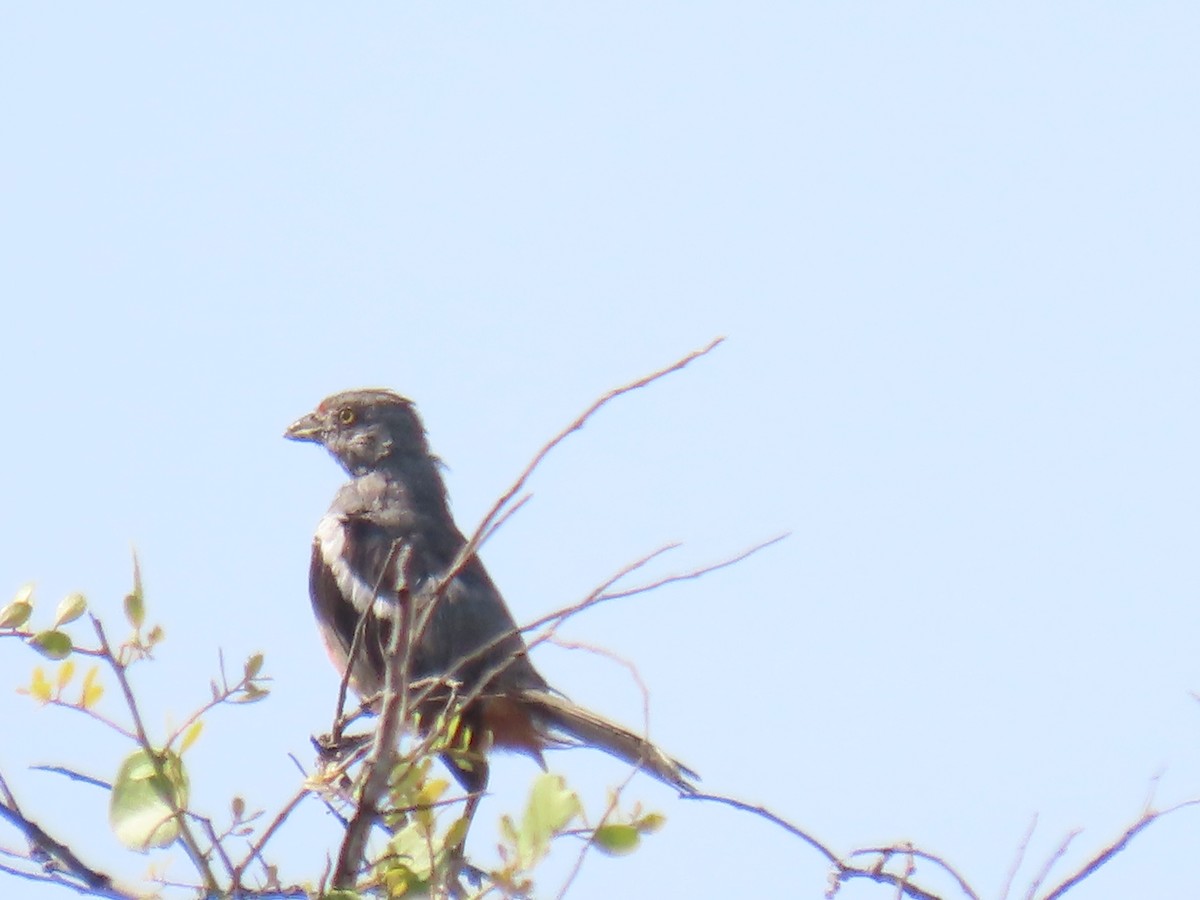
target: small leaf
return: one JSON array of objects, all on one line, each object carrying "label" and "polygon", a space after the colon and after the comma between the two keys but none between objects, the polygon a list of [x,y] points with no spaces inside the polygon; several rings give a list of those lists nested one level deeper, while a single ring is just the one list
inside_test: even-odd
[{"label": "small leaf", "polygon": [[628,824],[615,823],[602,826],[596,829],[593,835],[593,842],[597,848],[611,855],[620,855],[632,852],[638,846],[640,839],[638,830],[635,826]]},{"label": "small leaf", "polygon": [[259,701],[269,695],[269,690],[263,689],[254,684],[250,684],[239,694],[231,698],[232,702],[245,704]]},{"label": "small leaf", "polygon": [[86,599],[82,593],[75,592],[67,595],[59,604],[57,609],[53,627],[57,628],[62,625],[78,619],[87,609]]},{"label": "small leaf", "polygon": [[90,684],[85,686],[81,694],[80,705],[85,709],[89,709],[95,705],[104,693],[104,687],[100,684]]},{"label": "small leaf", "polygon": [[453,847],[460,846],[466,837],[467,830],[470,824],[467,819],[459,816],[447,830],[443,840],[443,847]]},{"label": "small leaf", "polygon": [[546,772],[535,780],[522,822],[517,845],[519,860],[523,868],[528,868],[537,863],[548,851],[550,840],[581,812],[582,807],[578,796],[566,787],[564,779]]},{"label": "small leaf", "polygon": [[203,720],[197,720],[187,729],[183,735],[180,747],[180,754],[184,753],[198,738],[203,728]]},{"label": "small leaf", "polygon": [[231,802],[231,810],[232,816],[235,821],[241,821],[245,813],[245,800],[239,796],[235,796]]},{"label": "small leaf", "polygon": [[99,672],[99,666],[93,664],[85,674],[82,685],[79,704],[83,709],[88,709],[95,704],[103,693],[103,686],[96,682]]},{"label": "small leaf", "polygon": [[73,676],[75,668],[75,664],[72,660],[68,659],[60,664],[57,674],[56,681],[57,690],[61,692],[71,680]]},{"label": "small leaf", "polygon": [[70,655],[73,647],[70,637],[65,633],[60,631],[50,630],[40,632],[29,638],[30,645],[47,658],[56,660],[65,658]]},{"label": "small leaf", "polygon": [[666,822],[666,817],[659,813],[649,813],[633,823],[640,834],[651,834],[660,830]]},{"label": "small leaf", "polygon": [[148,647],[153,647],[165,638],[165,633],[160,625],[155,625],[150,630],[146,638],[146,643]]},{"label": "small leaf", "polygon": [[188,782],[181,758],[170,750],[163,753],[160,773],[156,771],[154,761],[145,749],[138,749],[124,760],[114,781],[110,797],[109,819],[116,836],[128,848],[141,851],[154,847],[165,847],[174,841],[180,832],[175,810],[186,808],[188,796]]},{"label": "small leaf", "polygon": [[45,674],[42,668],[39,666],[33,669],[31,683],[29,690],[30,695],[39,702],[45,704],[51,699],[52,693],[52,688],[50,683],[46,678]]},{"label": "small leaf", "polygon": [[244,668],[244,676],[247,681],[252,680],[256,677],[261,670],[264,661],[264,657],[262,653],[256,653],[247,659]]},{"label": "small leaf", "polygon": [[133,557],[133,572],[134,584],[131,593],[126,596],[124,602],[124,611],[128,620],[135,631],[141,628],[145,619],[144,596],[141,579],[140,566],[135,550]]},{"label": "small leaf", "polygon": [[0,610],[0,628],[17,628],[23,625],[29,618],[32,612],[32,605],[26,600],[18,599],[13,601]]},{"label": "small leaf", "polygon": [[135,630],[140,628],[144,622],[145,616],[144,602],[140,594],[134,593],[129,593],[124,599],[124,612],[128,621]]},{"label": "small leaf", "polygon": [[429,780],[425,783],[417,794],[412,805],[417,806],[428,806],[438,801],[445,793],[449,786],[448,780],[435,778]]}]

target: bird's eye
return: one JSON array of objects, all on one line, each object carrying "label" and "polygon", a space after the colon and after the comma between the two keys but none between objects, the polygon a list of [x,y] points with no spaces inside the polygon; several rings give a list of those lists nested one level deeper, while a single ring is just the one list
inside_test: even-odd
[{"label": "bird's eye", "polygon": [[338,413],[338,419],[342,425],[353,425],[357,418],[357,415],[354,409],[350,407],[342,407]]}]

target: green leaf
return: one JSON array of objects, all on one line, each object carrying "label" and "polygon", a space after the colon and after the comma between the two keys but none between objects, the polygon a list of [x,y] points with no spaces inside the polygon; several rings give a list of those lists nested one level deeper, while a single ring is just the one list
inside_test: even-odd
[{"label": "green leaf", "polygon": [[124,598],[124,612],[132,627],[136,630],[141,628],[145,619],[144,596],[142,587],[139,562],[135,551],[133,558],[133,566],[134,584],[132,592]]},{"label": "green leaf", "polygon": [[57,628],[62,625],[78,619],[87,609],[86,599],[82,593],[74,592],[66,596],[60,603],[57,609],[53,627]]},{"label": "green leaf", "polygon": [[253,684],[249,684],[241,693],[230,698],[230,702],[243,704],[256,702],[268,696],[270,692]]},{"label": "green leaf", "polygon": [[17,599],[0,609],[0,628],[19,628],[28,620],[32,612],[32,606],[27,600]]},{"label": "green leaf", "polygon": [[662,828],[666,821],[666,817],[660,813],[648,813],[633,823],[640,834],[649,834],[657,832]]},{"label": "green leaf", "polygon": [[620,855],[632,852],[639,845],[640,839],[638,829],[633,825],[616,823],[601,826],[594,831],[593,842],[597,848],[611,855]]},{"label": "green leaf", "polygon": [[28,639],[30,644],[46,658],[58,660],[66,658],[72,651],[73,647],[70,637],[64,632],[53,630],[39,632]]},{"label": "green leaf", "polygon": [[244,675],[246,680],[252,680],[258,675],[262,668],[264,657],[262,653],[256,653],[247,659],[244,668]]},{"label": "green leaf", "polygon": [[397,870],[406,882],[427,882],[432,875],[434,863],[431,853],[432,849],[428,830],[420,824],[413,822],[396,833],[387,843],[395,859],[387,863],[388,871]]},{"label": "green leaf", "polygon": [[125,759],[114,781],[110,797],[109,820],[116,836],[126,847],[143,852],[153,847],[165,847],[177,838],[180,830],[174,810],[185,808],[188,800],[188,782],[181,758],[169,750],[162,754],[161,775],[155,771],[154,761],[146,749],[139,749]]},{"label": "green leaf", "polygon": [[564,780],[561,776],[545,773],[538,777],[533,786],[518,836],[517,847],[519,862],[522,868],[530,868],[547,853],[551,839],[562,830],[577,816],[582,813],[582,806],[577,794],[567,788]]},{"label": "green leaf", "polygon": [[198,738],[203,728],[203,720],[198,719],[184,732],[180,746],[180,754],[184,753]]},{"label": "green leaf", "polygon": [[124,599],[124,612],[128,621],[134,629],[138,629],[143,625],[145,618],[144,602],[140,593],[129,593]]}]

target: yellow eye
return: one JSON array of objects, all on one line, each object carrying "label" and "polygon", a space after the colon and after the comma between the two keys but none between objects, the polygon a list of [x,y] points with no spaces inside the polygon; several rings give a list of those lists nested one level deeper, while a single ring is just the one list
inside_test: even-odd
[{"label": "yellow eye", "polygon": [[354,409],[350,407],[342,407],[338,413],[338,419],[342,425],[353,425],[357,418],[357,415]]}]

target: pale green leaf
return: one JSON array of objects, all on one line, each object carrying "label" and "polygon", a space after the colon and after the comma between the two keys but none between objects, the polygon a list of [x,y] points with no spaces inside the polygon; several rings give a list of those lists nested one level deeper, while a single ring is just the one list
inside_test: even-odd
[{"label": "pale green leaf", "polygon": [[47,658],[56,660],[63,659],[70,655],[73,647],[70,637],[64,632],[53,630],[39,632],[28,639],[29,643],[40,653]]},{"label": "pale green leaf", "polygon": [[175,809],[185,809],[188,799],[188,782],[181,758],[168,750],[163,754],[160,774],[156,771],[153,759],[145,749],[139,749],[125,759],[114,781],[110,795],[109,820],[116,836],[126,847],[140,851],[170,845],[180,833]]},{"label": "pale green leaf", "polygon": [[262,668],[265,656],[261,653],[256,653],[247,659],[244,668],[244,675],[246,680],[252,680],[258,675]]},{"label": "pale green leaf", "polygon": [[552,838],[566,827],[583,810],[578,795],[566,787],[565,782],[560,776],[544,773],[538,777],[533,786],[525,813],[523,817],[517,843],[519,862],[523,868],[529,868],[538,862],[547,852]]},{"label": "pale green leaf", "polygon": [[638,830],[634,825],[615,823],[602,826],[596,829],[593,836],[593,843],[599,849],[611,855],[620,855],[632,852],[638,846],[640,839]]},{"label": "pale green leaf", "polygon": [[59,604],[57,609],[53,627],[55,628],[79,618],[87,609],[86,599],[82,593],[75,592],[67,595]]},{"label": "pale green leaf", "polygon": [[183,735],[180,746],[180,754],[184,753],[187,749],[195,743],[203,729],[203,720],[197,720],[189,726]]},{"label": "pale green leaf", "polygon": [[28,620],[32,612],[32,606],[27,600],[17,599],[0,609],[0,628],[19,628]]},{"label": "pale green leaf", "polygon": [[662,828],[666,821],[666,817],[660,813],[648,813],[633,823],[641,834],[650,834],[656,832]]}]

